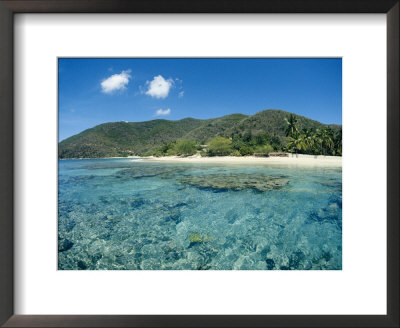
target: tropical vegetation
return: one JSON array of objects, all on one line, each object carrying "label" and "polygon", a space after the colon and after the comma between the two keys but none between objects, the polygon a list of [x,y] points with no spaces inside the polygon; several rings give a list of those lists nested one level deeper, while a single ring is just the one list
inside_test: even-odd
[{"label": "tropical vegetation", "polygon": [[161,120],[156,120],[144,122],[116,122],[102,124],[59,142],[59,158],[92,158],[135,155],[146,156],[167,156],[172,155],[187,156],[199,153],[203,156],[245,156],[249,155],[266,156],[272,152],[288,152],[306,154],[317,154],[341,156],[342,152],[342,130],[340,125],[326,125],[316,121],[280,110],[265,110],[250,116],[239,114],[233,114],[217,118],[204,120],[188,118],[177,121]]},{"label": "tropical vegetation", "polygon": [[329,126],[326,126],[322,128],[312,129],[303,128],[300,132],[297,127],[297,121],[295,116],[291,114],[287,120],[286,118],[287,126],[286,130],[287,142],[285,148],[288,152],[297,153],[319,155],[323,155],[342,156],[342,130],[341,128],[335,131]]}]

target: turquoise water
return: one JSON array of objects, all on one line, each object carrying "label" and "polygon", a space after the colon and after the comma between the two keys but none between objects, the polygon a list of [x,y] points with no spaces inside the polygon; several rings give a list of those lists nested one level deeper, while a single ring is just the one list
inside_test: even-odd
[{"label": "turquoise water", "polygon": [[270,165],[227,165],[147,162],[133,159],[100,159],[96,160],[59,160],[58,269],[67,270],[279,270],[340,270],[342,266],[342,175],[341,168],[305,168]]}]

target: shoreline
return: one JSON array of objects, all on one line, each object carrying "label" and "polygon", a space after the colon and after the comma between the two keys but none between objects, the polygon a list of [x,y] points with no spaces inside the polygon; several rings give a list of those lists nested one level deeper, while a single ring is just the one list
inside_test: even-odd
[{"label": "shoreline", "polygon": [[241,157],[227,156],[205,157],[196,155],[192,156],[184,157],[175,156],[153,157],[129,157],[132,158],[138,158],[144,161],[155,162],[186,163],[192,163],[233,164],[266,164],[281,165],[304,166],[333,167],[342,167],[342,157],[336,156],[324,156],[302,155],[289,155],[289,157],[261,157],[249,156]]},{"label": "shoreline", "polygon": [[73,160],[92,159],[140,159],[141,161],[152,162],[183,163],[206,164],[206,163],[215,164],[256,164],[260,165],[264,164],[279,165],[302,166],[333,167],[342,167],[342,157],[336,156],[311,155],[295,154],[289,154],[289,157],[265,157],[245,156],[241,157],[229,156],[202,157],[199,155],[188,156],[186,157],[174,156],[152,157],[154,156],[144,157],[138,156],[118,157],[96,158],[76,158]]}]

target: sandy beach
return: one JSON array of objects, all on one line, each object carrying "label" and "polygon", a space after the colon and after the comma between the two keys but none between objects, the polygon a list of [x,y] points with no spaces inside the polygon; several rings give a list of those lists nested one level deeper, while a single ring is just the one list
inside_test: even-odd
[{"label": "sandy beach", "polygon": [[337,167],[342,167],[342,157],[334,156],[324,156],[302,155],[289,155],[289,157],[256,157],[252,156],[240,157],[229,156],[207,157],[202,157],[198,155],[183,157],[176,156],[154,157],[134,157],[147,161],[167,162],[184,163],[202,163],[225,164],[269,164],[301,166]]}]

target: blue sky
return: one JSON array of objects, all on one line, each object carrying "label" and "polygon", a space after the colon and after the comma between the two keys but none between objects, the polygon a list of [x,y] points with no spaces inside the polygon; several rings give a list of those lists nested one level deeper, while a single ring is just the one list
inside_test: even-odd
[{"label": "blue sky", "polygon": [[60,58],[58,62],[59,141],[104,122],[126,121],[133,122],[160,119],[178,120],[186,117],[201,118],[212,118],[234,113],[252,114],[265,109],[281,109],[311,118],[324,123],[342,124],[342,59],[275,59],[265,58],[209,59],[103,58],[96,59]]}]

